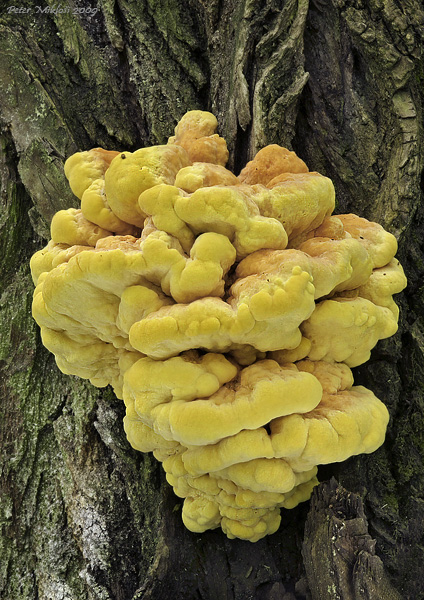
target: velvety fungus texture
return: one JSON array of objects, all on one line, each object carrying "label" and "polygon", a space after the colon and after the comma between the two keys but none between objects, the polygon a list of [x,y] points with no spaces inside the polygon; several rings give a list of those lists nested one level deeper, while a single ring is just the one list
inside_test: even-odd
[{"label": "velvety fungus texture", "polygon": [[281,507],[291,508],[308,499],[316,482],[317,465],[344,460],[353,455],[373,452],[383,443],[389,416],[386,407],[369,389],[354,385],[351,368],[366,362],[375,343],[397,331],[398,309],[391,296],[405,288],[406,278],[396,258],[397,240],[379,225],[354,215],[332,215],[336,198],[331,180],[312,171],[293,152],[274,144],[261,149],[237,177],[224,167],[228,159],[227,142],[216,133],[217,120],[210,112],[190,111],[181,119],[167,145],[142,148],[134,152],[95,149],[74,154],[64,164],[72,192],[81,200],[81,208],[58,211],[51,223],[51,241],[31,258],[31,269],[35,285],[33,315],[39,325],[44,345],[55,355],[58,367],[65,373],[89,379],[96,387],[111,385],[127,407],[124,426],[130,445],[143,452],[154,452],[176,494],[184,499],[182,518],[188,529],[197,533],[220,526],[228,537],[256,541],[279,528]]}]

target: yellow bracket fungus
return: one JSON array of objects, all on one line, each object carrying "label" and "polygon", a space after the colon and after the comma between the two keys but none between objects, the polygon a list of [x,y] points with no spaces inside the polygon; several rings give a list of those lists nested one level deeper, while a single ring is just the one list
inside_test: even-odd
[{"label": "yellow bracket fungus", "polygon": [[91,184],[84,192],[81,199],[81,210],[84,217],[89,221],[111,232],[123,235],[130,235],[138,233],[136,227],[123,221],[116,216],[108,204],[105,192],[105,184],[104,179],[96,179]]},{"label": "yellow bracket fungus", "polygon": [[180,120],[175,129],[175,135],[169,138],[168,144],[173,145],[177,145],[185,149],[189,156],[191,163],[201,162],[224,166],[227,162],[229,155],[225,140],[216,133],[218,126],[217,118],[213,114],[203,111],[195,110],[187,112]]},{"label": "yellow bracket fungus", "polygon": [[140,452],[152,452],[161,463],[176,494],[184,499],[182,518],[187,528],[198,533],[221,526],[225,535],[255,542],[279,529],[281,508],[290,509],[309,498],[317,481],[317,465],[343,461],[356,454],[373,452],[383,443],[389,417],[385,405],[367,388],[355,386],[350,368],[365,363],[377,342],[396,333],[399,311],[392,297],[406,286],[405,274],[396,258],[397,240],[379,225],[354,215],[334,215],[335,193],[331,180],[310,170],[295,153],[274,144],[261,149],[237,177],[224,167],[229,156],[225,140],[217,134],[217,119],[210,113],[192,110],[182,117],[167,145],[142,148],[134,152],[95,149],[74,154],[65,162],[65,173],[74,194],[81,200],[81,209],[60,210],[52,220],[50,242],[30,259],[34,284],[33,315],[41,329],[42,340],[64,373],[88,379],[97,387],[110,385],[127,406],[124,427],[129,443]]},{"label": "yellow bracket fungus", "polygon": [[98,179],[103,179],[106,171],[109,167],[111,162],[119,153],[118,151],[108,151],[101,148],[95,148],[88,151],[78,152],[69,157],[65,163],[64,168],[65,174],[69,182],[70,187],[75,196],[81,200],[84,192],[88,189],[93,182]]},{"label": "yellow bracket fungus", "polygon": [[196,162],[192,165],[181,169],[178,173],[175,180],[175,186],[189,193],[192,193],[200,188],[210,187],[216,185],[229,185],[227,186],[239,185],[239,181],[234,174],[223,166],[204,162]]},{"label": "yellow bracket fungus", "polygon": [[189,156],[181,146],[163,145],[140,149],[134,152],[122,152],[111,161],[109,169],[105,172],[105,187],[104,191],[108,204],[115,215],[120,219],[143,229],[145,214],[139,209],[138,198],[143,191],[161,183],[173,184],[177,173],[181,168],[190,164]]}]

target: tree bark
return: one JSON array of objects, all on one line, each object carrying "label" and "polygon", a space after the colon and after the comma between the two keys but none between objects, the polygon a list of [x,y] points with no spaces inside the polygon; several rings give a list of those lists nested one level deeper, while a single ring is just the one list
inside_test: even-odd
[{"label": "tree bark", "polygon": [[[29,0],[20,6],[0,8],[0,62],[1,298],[0,345],[1,393],[0,596],[6,600],[105,600],[218,599],[242,600],[363,599],[423,599],[424,443],[424,334],[423,115],[424,83],[423,38],[424,10],[420,0],[310,0],[139,0],[72,0],[62,3]],[[408,278],[408,290],[396,299],[401,309],[399,333],[376,347],[369,362],[355,370],[355,383],[367,385],[389,408],[391,419],[385,445],[375,453],[320,469],[319,479],[337,481],[318,487],[312,501],[284,513],[278,533],[254,544],[226,538],[220,530],[193,535],[181,523],[181,502],[168,487],[160,467],[152,457],[131,450],[122,428],[124,408],[109,389],[100,390],[81,380],[62,375],[43,346],[31,314],[32,287],[28,258],[48,240],[50,219],[56,210],[76,205],[63,173],[63,161],[73,152],[97,147],[128,150],[165,141],[184,112],[196,108],[213,111],[230,150],[230,166],[237,172],[264,144],[279,143],[295,150],[308,166],[334,179],[339,213],[353,212],[380,223],[398,237],[400,258]]]}]

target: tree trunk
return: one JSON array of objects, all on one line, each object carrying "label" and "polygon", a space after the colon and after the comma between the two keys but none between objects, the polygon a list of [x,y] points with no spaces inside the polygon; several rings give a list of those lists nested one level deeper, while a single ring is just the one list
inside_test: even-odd
[{"label": "tree trunk", "polygon": [[[62,3],[29,0],[21,5],[2,7],[0,17],[1,235],[1,397],[0,594],[5,600],[278,599],[423,599],[424,398],[423,193],[422,189],[424,70],[422,54],[424,10],[420,0],[310,0],[139,0],[72,0]],[[79,379],[62,375],[44,347],[31,316],[32,285],[28,265],[31,254],[45,244],[53,212],[76,204],[63,173],[63,161],[73,152],[98,146],[128,150],[165,141],[185,111],[196,108],[213,111],[230,150],[230,167],[236,171],[262,146],[273,142],[294,149],[310,168],[334,179],[338,213],[352,212],[378,222],[398,237],[400,258],[409,281],[407,291],[396,299],[401,309],[400,332],[374,349],[371,360],[355,370],[355,383],[367,385],[389,408],[391,419],[385,445],[374,453],[319,470],[320,485],[311,501],[284,513],[279,532],[254,544],[226,538],[220,530],[197,535],[186,530],[181,521],[181,500],[173,495],[156,460],[129,448],[122,426],[124,407],[108,389],[102,391]]]}]

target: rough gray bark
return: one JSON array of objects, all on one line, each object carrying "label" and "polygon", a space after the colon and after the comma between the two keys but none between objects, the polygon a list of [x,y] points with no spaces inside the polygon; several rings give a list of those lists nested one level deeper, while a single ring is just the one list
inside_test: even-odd
[{"label": "rough gray bark", "polygon": [[346,600],[401,600],[401,597],[391,585],[385,572],[382,560],[376,554],[376,543],[368,533],[368,523],[360,496],[344,490],[333,478],[330,482],[322,484],[316,491],[313,497],[305,528],[303,547],[303,555],[306,574],[307,587],[310,591],[313,600],[318,600],[328,597],[342,598]]},{"label": "rough gray bark", "polygon": [[[335,476],[355,501],[355,525],[366,543],[334,567],[339,569],[327,591],[328,600],[370,597],[358,592],[368,582],[384,580],[381,598],[424,599],[423,559],[424,481],[423,391],[424,387],[423,200],[423,8],[419,0],[328,1],[314,0],[144,0],[136,3],[125,0],[71,1],[64,3],[26,1],[27,14],[0,8],[0,39],[1,317],[0,326],[1,394],[0,595],[7,600],[222,599],[282,599],[323,598],[315,574],[338,549],[339,541],[320,533],[319,524],[338,517],[349,528],[351,513],[334,514],[328,489],[318,490],[314,501],[284,512],[282,526],[276,534],[255,544],[225,538],[219,531],[193,535],[180,522],[180,500],[173,495],[154,459],[131,450],[122,429],[123,405],[110,393],[58,372],[52,357],[44,349],[30,314],[32,287],[27,260],[45,242],[53,212],[75,204],[63,174],[63,162],[72,152],[97,146],[127,150],[164,141],[184,112],[195,107],[215,112],[231,152],[230,164],[236,171],[263,145],[275,142],[295,149],[311,168],[331,177],[336,185],[339,212],[354,212],[379,222],[399,237],[399,255],[410,284],[400,299],[401,320],[399,333],[376,348],[370,362],[356,370],[355,381],[368,386],[387,404],[392,417],[385,445],[376,453],[320,470],[321,481]],[[347,565],[358,565],[349,586],[340,575]],[[57,6],[70,7],[70,12],[56,12]]]}]

